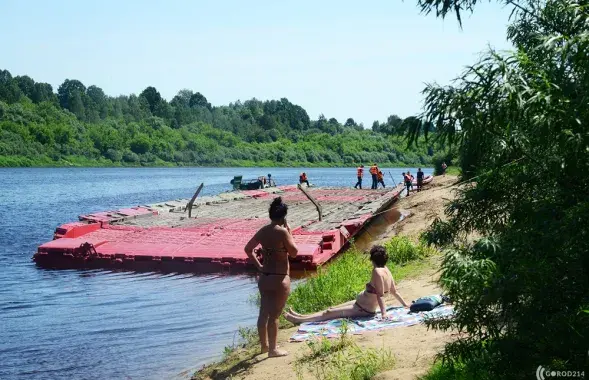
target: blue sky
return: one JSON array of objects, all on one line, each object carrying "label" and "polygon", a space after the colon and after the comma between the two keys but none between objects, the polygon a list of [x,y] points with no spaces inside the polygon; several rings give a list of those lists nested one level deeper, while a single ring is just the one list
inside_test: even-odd
[{"label": "blue sky", "polygon": [[421,111],[424,82],[448,83],[490,45],[498,49],[509,49],[505,34],[509,11],[496,4],[481,4],[473,16],[464,16],[464,30],[460,29],[454,17],[444,20],[420,14],[416,1],[381,0],[369,1],[255,1],[208,1],[184,0],[154,1],[125,0],[79,1],[3,0],[0,5],[0,68],[8,69],[13,75],[30,75],[34,80],[51,83],[55,90],[67,78],[80,80],[87,86],[95,84],[111,95],[138,93],[148,86],[155,86],[168,101],[182,88],[202,92],[214,106],[255,97],[262,100],[285,98],[304,107],[313,120],[322,112],[326,117],[335,117],[341,122],[350,117],[370,128],[373,120],[384,121],[390,113],[406,117]]}]

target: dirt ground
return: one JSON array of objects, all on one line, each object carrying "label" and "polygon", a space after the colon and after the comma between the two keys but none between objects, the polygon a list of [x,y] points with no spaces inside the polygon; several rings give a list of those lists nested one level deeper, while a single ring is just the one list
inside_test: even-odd
[{"label": "dirt ground", "polygon": [[[422,324],[409,327],[401,327],[353,336],[357,343],[362,347],[369,347],[390,349],[395,357],[395,367],[391,370],[377,375],[376,379],[414,379],[426,373],[430,368],[435,356],[452,337],[450,332],[443,333],[429,330]],[[453,185],[457,180],[455,176],[435,177],[434,182],[423,192],[413,193],[408,197],[401,199],[397,207],[405,216],[403,220],[381,231],[378,236],[372,236],[374,242],[384,241],[397,233],[415,238],[437,217],[443,217],[444,204],[453,197]],[[264,355],[258,355],[235,365],[226,375],[238,379],[271,379],[276,380],[296,378],[294,367],[295,360],[308,350],[306,343],[292,343],[287,342],[297,327],[279,331],[279,346],[289,352],[287,357],[269,359]],[[421,296],[435,294],[440,291],[435,282],[439,258],[432,258],[426,270],[413,277],[397,283],[399,293],[409,302]],[[387,305],[394,305],[398,302],[392,298],[387,300]]]}]

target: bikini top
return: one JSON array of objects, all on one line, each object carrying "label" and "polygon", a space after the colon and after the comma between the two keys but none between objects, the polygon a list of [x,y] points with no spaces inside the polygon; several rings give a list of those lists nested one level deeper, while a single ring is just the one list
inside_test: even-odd
[{"label": "bikini top", "polygon": [[[377,294],[376,288],[375,288],[370,282],[366,284],[366,288],[365,292],[371,294]],[[385,294],[389,293],[388,292],[388,290],[383,293]]]}]

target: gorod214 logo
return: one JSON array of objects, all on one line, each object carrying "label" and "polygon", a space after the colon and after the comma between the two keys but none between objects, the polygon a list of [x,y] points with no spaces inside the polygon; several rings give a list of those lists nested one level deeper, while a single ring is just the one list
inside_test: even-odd
[{"label": "gorod214 logo", "polygon": [[570,371],[572,370],[564,371],[555,371],[548,369],[544,368],[543,366],[539,366],[536,371],[536,376],[537,380],[545,380],[549,378],[559,378],[557,377],[566,378],[584,378],[584,371]]}]

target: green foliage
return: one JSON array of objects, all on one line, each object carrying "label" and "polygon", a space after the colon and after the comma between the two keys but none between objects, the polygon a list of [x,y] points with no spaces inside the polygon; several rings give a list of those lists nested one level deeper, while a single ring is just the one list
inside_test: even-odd
[{"label": "green foliage", "polygon": [[[371,272],[373,267],[368,255],[353,248],[341,255],[327,266],[318,269],[317,274],[295,288],[288,299],[288,305],[298,312],[303,313],[309,313],[319,311],[354,299],[370,279]],[[421,244],[414,244],[405,237],[396,236],[385,244],[389,258],[388,267],[397,281],[414,271],[420,264],[416,260],[430,255],[436,251]]]},{"label": "green foliage", "polygon": [[[589,91],[589,16],[585,3],[566,0],[551,0],[544,2],[509,3],[515,6],[513,20],[507,34],[518,50],[502,54],[491,50],[472,66],[450,87],[430,85],[425,89],[426,103],[423,119],[435,124],[438,141],[450,141],[457,147],[462,175],[469,180],[446,209],[447,222],[437,221],[425,235],[428,241],[446,247],[442,265],[441,282],[446,292],[454,301],[456,312],[454,319],[429,322],[436,328],[459,330],[459,338],[446,346],[443,356],[447,363],[485,368],[492,378],[529,379],[539,365],[557,369],[579,370],[587,366],[587,342],[589,338],[589,314],[581,312],[589,306],[589,201],[587,197],[589,182],[589,112],[586,95]],[[443,15],[450,7],[475,5],[475,1],[460,3],[451,0],[421,2],[428,9],[435,9]],[[409,134],[413,138],[421,132],[415,127]]]},{"label": "green foliage", "polygon": [[165,101],[155,87],[148,87],[138,95],[109,97],[97,86],[86,86],[78,80],[68,79],[53,93],[51,86],[45,83],[38,83],[26,76],[12,77],[8,71],[0,70],[0,156],[14,158],[1,160],[5,163],[33,166],[45,166],[47,156],[57,165],[67,165],[65,157],[77,157],[77,162],[101,162],[107,165],[144,165],[271,166],[354,166],[361,163],[376,162],[380,165],[403,166],[429,165],[433,151],[442,151],[440,144],[407,149],[396,127],[404,121],[396,116],[390,118],[379,131],[365,130],[350,117],[343,126],[334,117],[328,120],[321,115],[318,120],[311,120],[303,108],[284,99],[264,101],[253,99],[224,106],[212,106],[202,94],[183,89],[169,102]]},{"label": "green foliage", "polygon": [[420,380],[492,380],[493,378],[487,372],[483,366],[477,366],[472,362],[468,362],[468,364],[464,364],[463,362],[458,362],[453,365],[439,361],[438,360],[425,376],[420,377]]},{"label": "green foliage", "polygon": [[434,169],[434,175],[441,175],[443,172],[442,166],[446,162],[447,168],[451,165],[455,163],[456,159],[455,155],[452,153],[447,151],[443,151],[436,154],[432,157],[432,162]]},{"label": "green foliage", "polygon": [[407,236],[396,236],[384,244],[391,263],[398,264],[405,264],[411,261],[423,259],[435,253],[435,250],[426,246],[427,245],[413,243]]}]

